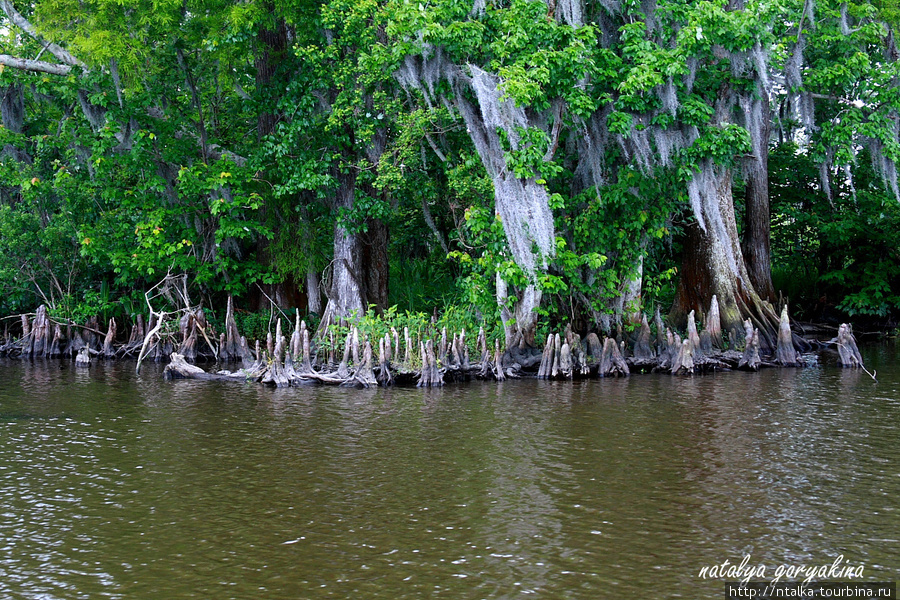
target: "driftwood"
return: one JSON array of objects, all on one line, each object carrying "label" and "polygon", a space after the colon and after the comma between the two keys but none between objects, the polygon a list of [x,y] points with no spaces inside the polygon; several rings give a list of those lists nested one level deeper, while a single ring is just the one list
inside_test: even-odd
[{"label": "driftwood", "polygon": [[164,378],[169,379],[190,379],[213,380],[236,380],[240,377],[231,374],[217,373],[208,373],[202,368],[187,362],[184,356],[173,352],[170,356],[170,363],[165,366],[164,373]]}]

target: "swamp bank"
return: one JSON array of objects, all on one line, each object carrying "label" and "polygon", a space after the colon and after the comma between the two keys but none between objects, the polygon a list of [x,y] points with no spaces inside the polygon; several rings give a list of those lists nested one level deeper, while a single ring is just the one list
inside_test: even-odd
[{"label": "swamp bank", "polygon": [[[699,327],[693,310],[688,315],[686,332],[675,332],[665,325],[657,309],[652,326],[645,314],[632,332],[602,337],[592,331],[583,336],[567,326],[560,333],[548,333],[543,349],[527,345],[521,336],[505,349],[496,337],[491,345],[483,327],[473,336],[463,328],[455,332],[439,326],[434,316],[419,329],[401,328],[383,320],[341,321],[314,335],[297,313],[290,335],[283,332],[281,319],[276,319],[276,329],[251,345],[238,329],[233,301],[229,296],[223,330],[217,331],[200,307],[169,313],[152,311],[146,324],[142,315],[136,316],[125,341],[117,341],[118,324],[111,318],[104,333],[95,317],[84,325],[53,321],[42,304],[33,315],[20,315],[21,335],[13,336],[6,325],[0,355],[23,358],[71,358],[77,366],[88,366],[94,360],[135,358],[138,372],[143,361],[168,362],[164,372],[167,378],[248,381],[279,387],[319,384],[363,387],[401,385],[432,387],[474,379],[502,381],[509,378],[529,377],[564,380],[628,376],[633,373],[658,372],[682,375],[736,369],[754,371],[769,367],[801,367],[816,358],[803,352],[822,349],[835,352],[839,366],[866,370],[850,325],[842,324],[828,340],[792,330],[787,305],[782,309],[776,347],[766,344],[748,318],[742,332],[734,328],[725,335],[716,325],[718,306],[714,295],[703,328]],[[213,360],[220,368],[209,371],[195,364]]]}]

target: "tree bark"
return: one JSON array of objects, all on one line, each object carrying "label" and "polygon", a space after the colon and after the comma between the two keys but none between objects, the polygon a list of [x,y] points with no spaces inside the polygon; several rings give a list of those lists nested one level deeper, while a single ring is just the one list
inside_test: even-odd
[{"label": "tree bark", "polygon": [[[257,132],[259,140],[274,132],[278,119],[278,115],[266,101],[270,91],[279,66],[284,60],[288,44],[287,35],[287,29],[284,19],[277,17],[273,27],[261,26],[257,33],[257,45],[254,60],[254,64],[256,71],[256,80],[257,94],[263,97],[263,106],[258,116],[258,127]],[[270,15],[275,12],[274,3],[268,0],[264,4],[265,11]]]},{"label": "tree bark", "polygon": [[770,224],[770,213],[768,183],[768,142],[770,130],[769,103],[767,97],[754,101],[762,103],[761,109],[750,114],[760,113],[746,123],[748,129],[755,129],[751,138],[753,142],[753,154],[744,161],[745,194],[744,237],[742,248],[747,271],[751,282],[761,298],[774,303],[775,293],[771,275]]},{"label": "tree bark", "polygon": [[2,94],[2,98],[0,98],[0,114],[2,114],[2,123],[3,127],[13,133],[20,134],[24,132],[24,87],[19,84],[13,84],[8,86],[0,87],[0,94]]},{"label": "tree bark", "polygon": [[319,274],[311,267],[307,270],[306,281],[306,290],[308,302],[308,312],[318,315],[322,315],[322,306],[320,289],[319,284]]},{"label": "tree bark", "polygon": [[[348,230],[339,222],[335,223],[333,243],[334,254],[331,266],[331,281],[326,294],[328,299],[316,336],[320,338],[330,325],[341,319],[348,319],[355,314],[358,318],[365,312],[367,305],[365,263],[365,252],[363,234]],[[338,174],[340,184],[336,194],[335,203],[336,210],[353,208],[354,197],[357,175],[355,170],[351,169],[349,173]]]},{"label": "tree bark", "polygon": [[[273,134],[280,117],[275,107],[275,100],[272,96],[272,90],[279,88],[276,78],[279,70],[286,58],[288,45],[287,28],[283,18],[273,17],[274,23],[261,25],[257,31],[254,61],[256,90],[260,108],[257,118],[257,138],[260,142],[267,136]],[[278,305],[283,308],[290,308],[296,287],[295,282],[289,279],[279,283],[261,285],[262,291]],[[256,242],[256,261],[266,268],[274,270],[275,261],[272,252],[270,240],[261,235]],[[273,210],[264,203],[259,210],[259,221],[265,223],[271,219]],[[251,307],[261,307],[265,305],[265,298],[260,294],[254,293],[250,300]],[[263,3],[264,11],[271,16],[275,13],[274,3],[268,0]]]},{"label": "tree bark", "polygon": [[510,349],[522,342],[530,348],[534,348],[538,315],[536,311],[540,306],[542,298],[542,291],[535,285],[529,285],[522,289],[513,289],[517,300],[513,305],[511,309],[507,306],[509,295],[508,285],[498,272],[496,279],[497,300],[500,308],[500,316],[504,327],[506,348]]},{"label": "tree bark", "polygon": [[374,305],[376,310],[379,314],[388,308],[389,260],[388,251],[389,229],[385,223],[377,219],[369,219],[367,223],[367,230],[364,236],[363,245],[363,257],[366,298],[368,304]]},{"label": "tree bark", "polygon": [[761,348],[774,349],[779,318],[772,307],[759,296],[748,273],[739,243],[731,187],[731,173],[727,169],[715,168],[715,175],[709,182],[715,188],[702,191],[714,196],[722,222],[718,228],[707,209],[703,216],[705,228],[701,228],[697,222],[690,224],[685,242],[683,264],[675,302],[670,315],[670,323],[683,328],[690,310],[702,312],[704,307],[709,305],[713,295],[717,296],[722,330],[743,332],[743,320],[749,318],[759,330]]}]

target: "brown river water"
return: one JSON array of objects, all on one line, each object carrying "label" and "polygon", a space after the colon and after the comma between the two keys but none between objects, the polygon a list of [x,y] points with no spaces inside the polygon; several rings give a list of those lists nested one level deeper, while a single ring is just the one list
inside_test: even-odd
[{"label": "brown river water", "polygon": [[365,390],[313,387],[278,390],[232,382],[163,381],[159,365],[145,365],[138,376],[132,363],[100,363],[82,371],[63,361],[0,361],[0,599],[269,599],[528,598],[567,599],[724,597],[725,579],[700,578],[700,569],[727,561],[765,567],[769,580],[781,565],[862,565],[864,581],[897,581],[900,561],[900,348],[889,343],[862,349],[869,368],[878,370],[878,384],[864,373],[838,369],[826,354],[814,368],[722,373],[688,378],[659,375],[568,383],[529,380],[464,384],[429,390],[401,388]]}]

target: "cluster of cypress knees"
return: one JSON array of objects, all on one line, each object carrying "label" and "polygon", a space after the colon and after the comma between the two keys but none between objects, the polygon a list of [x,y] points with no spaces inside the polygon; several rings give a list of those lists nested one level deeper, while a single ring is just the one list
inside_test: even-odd
[{"label": "cluster of cypress knees", "polygon": [[[12,338],[7,325],[0,348],[0,355],[27,358],[73,357],[77,366],[88,366],[93,359],[137,358],[137,370],[143,360],[170,361],[164,371],[166,378],[215,379],[258,382],[277,387],[323,384],[365,387],[399,384],[432,387],[472,379],[502,379],[533,376],[542,379],[565,379],[626,376],[635,372],[664,372],[678,375],[733,369],[756,371],[763,367],[802,367],[807,362],[797,349],[786,306],[782,310],[776,344],[767,343],[748,319],[743,332],[729,331],[727,343],[721,331],[711,326],[698,332],[694,311],[689,314],[685,338],[665,327],[657,309],[655,318],[656,334],[654,340],[646,314],[631,340],[587,334],[583,339],[568,326],[562,334],[550,334],[542,351],[520,342],[502,351],[498,339],[490,349],[483,328],[476,337],[475,358],[471,359],[465,330],[449,336],[445,327],[434,339],[392,329],[376,340],[349,326],[340,356],[333,331],[326,343],[316,344],[298,314],[290,339],[282,334],[281,321],[263,344],[257,340],[253,351],[240,334],[234,317],[233,300],[229,297],[224,330],[217,336],[201,310],[185,310],[177,321],[167,320],[165,313],[152,313],[148,323],[138,314],[126,343],[116,343],[117,325],[112,318],[105,333],[100,330],[96,317],[83,326],[52,321],[43,305],[33,315],[21,315],[22,337]],[[850,325],[842,324],[835,338],[815,345],[836,347],[840,366],[865,369]],[[240,362],[239,369],[209,372],[192,363],[211,359],[221,363]],[[713,296],[706,323],[718,323],[718,304]]]}]

